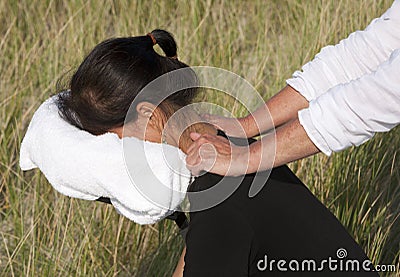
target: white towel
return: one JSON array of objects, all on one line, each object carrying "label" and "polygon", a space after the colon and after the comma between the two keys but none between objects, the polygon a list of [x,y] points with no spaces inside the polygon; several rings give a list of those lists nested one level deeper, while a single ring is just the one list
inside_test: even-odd
[{"label": "white towel", "polygon": [[95,136],[68,123],[60,116],[55,101],[57,96],[53,96],[42,104],[33,116],[21,145],[20,154],[20,166],[22,170],[29,170],[38,167],[44,174],[52,186],[58,191],[68,196],[89,200],[94,200],[100,197],[108,197],[116,209],[124,216],[140,224],[151,224],[171,214],[183,200],[190,181],[190,174],[185,165],[185,154],[177,148],[169,145],[147,142],[132,137],[120,139],[115,133],[107,133],[99,136]]}]

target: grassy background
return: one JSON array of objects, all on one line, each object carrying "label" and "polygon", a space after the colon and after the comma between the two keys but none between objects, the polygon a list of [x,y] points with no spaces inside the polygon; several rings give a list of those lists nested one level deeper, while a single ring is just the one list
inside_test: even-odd
[{"label": "grassy background", "polygon": [[[23,1],[1,0],[0,5],[0,252],[0,276],[170,276],[183,245],[172,223],[164,222],[150,226],[139,226],[118,215],[113,208],[103,204],[68,198],[57,193],[37,170],[23,174],[18,167],[19,145],[33,112],[44,99],[54,93],[57,79],[78,65],[86,53],[99,42],[109,37],[145,34],[155,28],[163,28],[173,32],[178,43],[180,59],[192,65],[209,65],[230,70],[246,78],[266,98],[277,92],[292,72],[308,61],[325,45],[335,43],[355,30],[364,28],[371,20],[384,12],[392,2],[388,0],[331,0],[211,1],[98,1],[67,1],[39,0]],[[361,147],[336,154],[327,160],[322,154],[290,165],[317,196],[340,220],[363,247],[375,264],[399,264],[400,228],[398,217],[400,206],[400,166],[399,157],[400,133],[398,128],[385,135],[379,135]],[[234,114],[240,115],[244,112],[237,109]]]}]

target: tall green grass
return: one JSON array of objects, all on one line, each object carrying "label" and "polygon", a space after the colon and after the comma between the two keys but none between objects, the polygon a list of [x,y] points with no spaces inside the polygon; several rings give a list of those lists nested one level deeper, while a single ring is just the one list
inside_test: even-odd
[{"label": "tall green grass", "polygon": [[[191,65],[209,65],[230,70],[246,78],[266,98],[277,92],[291,73],[313,57],[323,46],[337,42],[355,30],[364,28],[371,20],[384,12],[392,2],[388,0],[335,0],[211,1],[115,1],[45,0],[20,1],[4,0],[0,2],[0,191],[0,276],[169,276],[173,270],[183,245],[174,225],[166,221],[150,226],[140,226],[118,215],[113,208],[104,204],[68,198],[56,192],[38,170],[22,174],[18,166],[19,145],[33,112],[42,101],[54,93],[57,79],[76,67],[93,46],[109,37],[145,34],[155,28],[163,28],[173,32],[178,43],[180,59]],[[317,196],[334,213],[366,251],[375,264],[399,264],[400,244],[400,225],[398,217],[400,209],[400,167],[399,156],[400,135],[398,127],[388,134],[378,135],[364,146],[333,155],[330,159],[319,155],[290,165]],[[223,104],[226,97],[213,95],[211,101]],[[233,112],[241,116],[245,110],[238,108]]]}]

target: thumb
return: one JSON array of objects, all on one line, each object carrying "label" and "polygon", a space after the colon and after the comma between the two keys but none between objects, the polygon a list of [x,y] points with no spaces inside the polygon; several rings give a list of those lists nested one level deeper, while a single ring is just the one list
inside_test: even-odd
[{"label": "thumb", "polygon": [[201,135],[201,134],[195,132],[191,132],[190,135],[191,139],[194,141],[198,139]]}]

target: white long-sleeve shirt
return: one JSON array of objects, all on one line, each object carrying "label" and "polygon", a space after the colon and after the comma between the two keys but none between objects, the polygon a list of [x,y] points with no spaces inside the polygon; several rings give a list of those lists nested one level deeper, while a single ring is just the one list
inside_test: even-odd
[{"label": "white long-sleeve shirt", "polygon": [[371,138],[375,133],[388,131],[400,123],[400,0],[396,0],[390,9],[379,18],[373,20],[369,26],[363,31],[356,31],[336,45],[324,47],[314,59],[302,67],[302,71],[296,71],[287,83],[302,94],[310,103],[307,109],[299,111],[299,119],[307,134],[316,146],[327,155],[344,149],[354,145],[358,146]]}]

